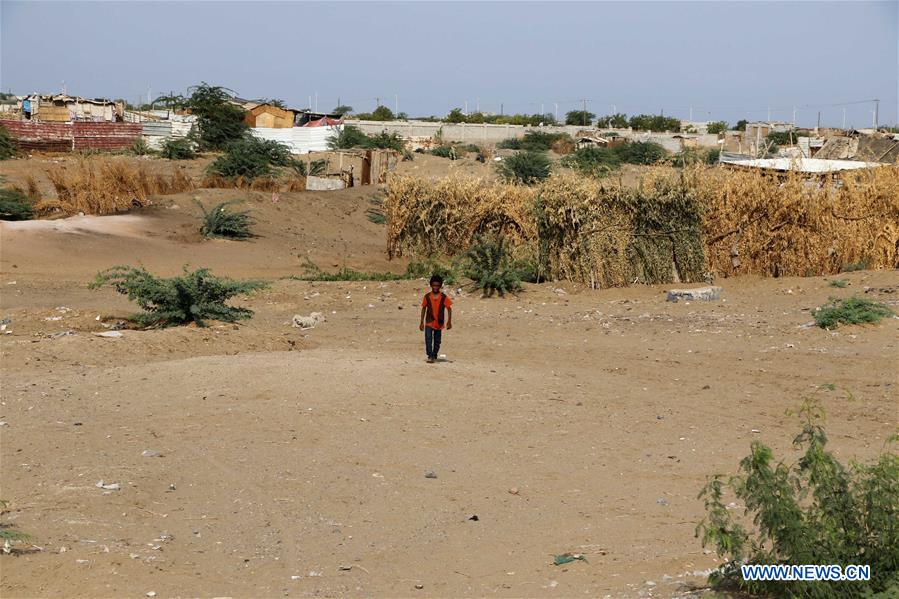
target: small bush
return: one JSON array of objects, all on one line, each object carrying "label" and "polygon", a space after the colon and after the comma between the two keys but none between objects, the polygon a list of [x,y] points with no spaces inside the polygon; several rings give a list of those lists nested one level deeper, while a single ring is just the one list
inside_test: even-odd
[{"label": "small bush", "polygon": [[98,273],[89,287],[94,289],[111,284],[118,293],[128,296],[129,300],[137,302],[144,311],[131,317],[132,321],[144,327],[164,327],[187,324],[193,322],[202,327],[206,325],[206,320],[217,320],[228,322],[251,318],[253,311],[246,308],[228,306],[224,303],[232,297],[266,288],[267,284],[260,281],[237,281],[212,275],[208,269],[203,268],[190,272],[185,266],[183,275],[170,278],[157,278],[141,267],[117,266]]},{"label": "small bush", "polygon": [[232,200],[217,204],[214,208],[208,211],[201,204],[197,202],[203,213],[202,219],[203,224],[200,230],[204,237],[218,237],[239,240],[245,240],[255,236],[251,229],[256,219],[247,211],[233,211],[228,208],[233,205],[240,204],[243,200]]},{"label": "small bush", "polygon": [[7,128],[1,125],[0,126],[0,160],[5,160],[13,157],[17,155],[19,151],[14,139]]},{"label": "small bush", "polygon": [[452,160],[456,160],[458,156],[455,149],[452,145],[440,145],[428,151],[428,154],[439,157],[443,158],[447,158]]},{"label": "small bush", "polygon": [[262,177],[271,177],[275,171],[274,167],[283,166],[288,166],[293,162],[288,148],[278,142],[247,136],[231,143],[227,146],[225,154],[219,157],[210,165],[208,170],[212,174],[231,179],[239,177],[251,180]]},{"label": "small bush", "polygon": [[621,163],[621,159],[613,149],[594,146],[589,146],[581,148],[566,156],[561,161],[562,165],[575,170],[583,174],[593,176],[602,176],[620,167]]},{"label": "small bush", "polygon": [[[16,529],[8,524],[0,523],[0,541],[2,541],[2,551],[7,554],[15,552],[14,545],[17,543],[22,543],[31,540],[31,536]],[[0,499],[0,515],[4,514],[8,505],[8,501]]]},{"label": "small bush", "polygon": [[391,149],[401,153],[405,149],[405,145],[401,137],[396,133],[381,132],[379,134],[368,137],[363,147],[370,149]]},{"label": "small bush", "polygon": [[855,263],[850,263],[844,264],[841,268],[841,272],[852,272],[864,270],[868,268],[868,264],[864,261],[860,261]]},{"label": "small bush", "polygon": [[297,280],[330,282],[341,281],[389,281],[408,279],[408,275],[385,272],[370,272],[356,271],[345,266],[333,273],[324,271],[307,257],[304,264],[305,274],[301,276],[290,277]]},{"label": "small bush", "polygon": [[137,156],[141,156],[153,154],[153,150],[149,146],[146,141],[143,137],[139,137],[134,140],[128,152]]},{"label": "small bush", "polygon": [[159,154],[164,158],[172,160],[189,160],[193,159],[197,156],[193,142],[187,138],[171,138],[164,141]]},{"label": "small bush", "polygon": [[829,281],[829,286],[837,288],[845,288],[849,285],[849,281],[845,279],[834,279]]},{"label": "small bush", "polygon": [[510,138],[499,141],[496,145],[496,149],[505,149],[518,150],[522,149],[522,140],[515,138]]},{"label": "small bush", "polygon": [[796,142],[796,132],[792,131],[772,131],[767,134],[766,139],[769,142],[774,144],[774,147],[787,145],[791,145]]},{"label": "small bush", "polygon": [[635,142],[616,146],[613,150],[624,163],[648,165],[657,163],[666,157],[667,153],[661,145],[653,142]]},{"label": "small bush", "polygon": [[359,147],[365,147],[368,137],[361,129],[353,125],[343,125],[336,135],[329,139],[328,143],[329,149],[333,150],[344,149],[349,149]]},{"label": "small bush", "polygon": [[366,210],[366,214],[369,221],[375,224],[382,225],[386,224],[386,216],[384,212],[384,202],[383,198],[377,196],[370,199],[370,202],[372,206]]},{"label": "small bush", "polygon": [[0,190],[0,220],[15,221],[32,219],[34,215],[34,209],[31,200],[23,193],[16,189],[4,188]]},{"label": "small bush", "polygon": [[853,297],[843,300],[833,298],[826,304],[816,309],[813,313],[814,321],[820,328],[833,329],[842,324],[858,324],[875,323],[886,317],[894,314],[887,306],[864,298]]},{"label": "small bush", "polygon": [[502,177],[508,181],[522,183],[528,185],[535,184],[548,178],[551,171],[551,161],[544,153],[525,151],[518,154],[504,158],[497,166],[497,170]]},{"label": "small bush", "polygon": [[302,177],[321,175],[327,171],[330,162],[326,159],[320,159],[318,160],[314,160],[307,164],[306,162],[298,160],[293,160],[290,165],[296,174]]},{"label": "small bush", "polygon": [[472,280],[474,288],[481,289],[485,297],[489,297],[496,293],[503,297],[506,292],[514,292],[521,289],[521,282],[520,273],[511,265],[504,238],[489,239],[478,236],[474,244],[465,255],[464,275]]},{"label": "small bush", "polygon": [[723,121],[716,121],[708,123],[707,128],[707,133],[712,134],[717,134],[722,133],[728,130],[729,126],[727,122]]},{"label": "small bush", "polygon": [[456,283],[458,279],[457,268],[453,265],[447,265],[431,259],[423,261],[412,261],[407,265],[406,274],[406,278],[413,279],[429,278],[434,275],[440,276],[446,285],[451,285]]},{"label": "small bush", "polygon": [[[899,587],[899,457],[889,444],[874,464],[866,465],[852,462],[847,468],[826,448],[827,439],[823,426],[825,413],[812,398],[803,404],[800,413],[805,422],[802,431],[792,442],[805,453],[793,466],[775,459],[771,449],[759,441],[752,442],[750,454],[740,462],[740,473],[732,477],[712,476],[698,496],[704,500],[706,515],[695,531],[704,546],[711,544],[726,562],[711,575],[710,582],[721,589],[735,589],[755,595],[816,599],[850,597],[894,596]],[[774,565],[829,564],[868,564],[872,580],[851,582],[747,581],[743,579],[740,566],[744,564]],[[745,518],[740,518],[726,503],[733,497],[745,504]]]}]

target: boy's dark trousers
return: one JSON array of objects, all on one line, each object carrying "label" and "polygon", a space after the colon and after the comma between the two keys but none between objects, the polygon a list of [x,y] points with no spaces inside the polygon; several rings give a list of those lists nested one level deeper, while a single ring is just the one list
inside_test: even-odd
[{"label": "boy's dark trousers", "polygon": [[427,356],[432,359],[437,360],[441,342],[442,330],[433,329],[429,326],[425,326],[425,343]]}]

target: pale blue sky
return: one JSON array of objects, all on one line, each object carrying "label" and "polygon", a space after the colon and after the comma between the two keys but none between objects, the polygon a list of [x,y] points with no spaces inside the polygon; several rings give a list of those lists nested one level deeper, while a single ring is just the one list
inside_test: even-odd
[{"label": "pale blue sky", "polygon": [[[842,125],[843,103],[880,98],[880,123],[898,123],[899,67],[899,2],[655,2],[499,3],[277,2],[24,2],[4,0],[0,3],[0,88],[18,93],[59,91],[64,80],[70,94],[121,97],[134,101],[148,92],[181,91],[202,80],[229,87],[244,97],[277,97],[296,107],[305,107],[317,92],[319,109],[333,109],[339,97],[358,111],[374,109],[376,96],[393,109],[398,94],[400,110],[413,115],[445,114],[453,106],[487,111],[533,112],[576,109],[585,97],[592,112],[659,113],[687,118],[692,105],[695,120],[762,118],[792,119],[792,107],[797,105],[799,123],[813,126],[821,109],[823,125]],[[873,102],[846,105],[847,125],[871,126]]]}]

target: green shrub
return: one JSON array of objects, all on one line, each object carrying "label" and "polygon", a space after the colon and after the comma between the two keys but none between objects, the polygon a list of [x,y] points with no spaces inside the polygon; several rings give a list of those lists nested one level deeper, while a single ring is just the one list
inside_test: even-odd
[{"label": "green shrub", "polygon": [[245,240],[255,236],[251,230],[255,220],[249,210],[241,211],[233,211],[229,209],[230,206],[242,203],[242,200],[233,200],[219,203],[209,211],[198,202],[197,203],[203,213],[202,219],[203,223],[200,230],[204,237],[218,237],[239,240]]},{"label": "green shrub", "polygon": [[524,151],[515,155],[506,157],[497,165],[497,172],[508,181],[521,183],[529,185],[539,182],[548,178],[551,171],[551,161],[544,153]]},{"label": "green shrub", "polygon": [[816,309],[813,313],[814,321],[820,328],[833,329],[842,324],[858,324],[875,323],[886,317],[893,315],[892,311],[885,305],[863,298],[854,297],[843,300],[833,298],[826,304]]},{"label": "green shrub", "polygon": [[[895,434],[876,462],[866,465],[854,462],[844,467],[826,447],[823,410],[813,398],[805,401],[799,413],[805,419],[802,431],[794,440],[794,445],[804,453],[792,466],[776,459],[771,449],[759,441],[752,441],[750,454],[740,462],[740,473],[731,477],[716,475],[710,478],[698,497],[704,500],[706,515],[695,531],[704,546],[711,545],[726,562],[711,575],[710,582],[721,589],[734,589],[755,595],[814,599],[850,597],[895,597],[899,589],[899,455],[892,449],[896,440]],[[743,564],[775,565],[830,564],[870,564],[871,580],[850,582],[744,581],[739,567]],[[746,506],[743,519],[726,505],[734,497]]]},{"label": "green shrub", "polygon": [[370,149],[391,149],[400,152],[404,151],[405,145],[398,133],[393,133],[381,132],[381,133],[367,137],[363,147]]},{"label": "green shrub", "polygon": [[224,303],[233,296],[267,288],[267,284],[260,281],[237,281],[212,275],[208,269],[203,268],[190,272],[185,266],[183,275],[170,278],[155,277],[142,267],[117,266],[98,273],[89,287],[94,289],[111,284],[118,293],[128,296],[129,300],[135,301],[145,311],[130,317],[133,322],[145,327],[166,327],[193,322],[202,327],[206,325],[206,320],[218,320],[228,322],[251,318],[253,312],[246,308],[229,306]]},{"label": "green shrub", "polygon": [[451,285],[456,283],[458,279],[457,268],[453,265],[444,264],[432,259],[421,261],[412,261],[407,265],[406,274],[406,278],[413,279],[429,278],[434,275],[440,276],[446,285]]},{"label": "green shrub", "polygon": [[514,292],[521,289],[521,279],[519,271],[511,265],[505,241],[502,237],[493,239],[477,236],[473,245],[464,256],[463,274],[472,280],[474,288],[481,289],[485,297],[489,297],[496,293],[503,297],[506,292]]},{"label": "green shrub", "polygon": [[864,270],[868,268],[867,262],[863,260],[855,263],[850,263],[844,264],[841,268],[841,272],[851,272]]},{"label": "green shrub", "polygon": [[778,146],[791,145],[796,142],[796,133],[792,131],[772,131],[767,134],[766,139],[769,142],[773,143],[775,147]]},{"label": "green shrub", "polygon": [[0,190],[0,220],[16,221],[21,220],[28,220],[34,217],[32,202],[21,190],[6,188]]},{"label": "green shrub", "polygon": [[632,164],[648,165],[657,163],[666,157],[667,153],[661,145],[653,142],[633,142],[635,143],[624,144],[616,146],[612,149],[619,157],[622,162]]},{"label": "green shrub", "polygon": [[310,176],[317,176],[326,173],[330,162],[326,159],[320,159],[318,160],[312,160],[307,166],[306,162],[298,160],[293,160],[290,165],[298,175],[305,177]]},{"label": "green shrub", "polygon": [[496,145],[496,149],[505,149],[518,150],[522,149],[522,140],[517,138],[510,138],[499,141]]},{"label": "green shrub", "polygon": [[350,149],[358,147],[365,147],[368,137],[359,127],[352,125],[343,125],[335,136],[331,137],[328,142],[329,149],[333,150],[344,149]]},{"label": "green shrub", "polygon": [[330,282],[341,281],[389,281],[408,279],[408,275],[385,272],[372,272],[356,271],[345,266],[333,273],[324,271],[307,257],[304,264],[305,274],[301,276],[290,277],[297,280]]},{"label": "green shrub", "polygon": [[547,151],[552,149],[554,143],[560,140],[571,140],[571,137],[565,133],[551,133],[540,131],[532,131],[525,132],[524,136],[520,141],[520,149],[530,151]]},{"label": "green shrub", "polygon": [[622,161],[617,152],[610,148],[594,146],[587,146],[576,150],[572,153],[562,158],[561,164],[587,175],[596,176],[601,176],[620,167]]},{"label": "green shrub", "polygon": [[0,126],[0,160],[5,160],[13,157],[17,155],[19,151],[14,139],[7,128],[1,125]]},{"label": "green shrub", "polygon": [[190,160],[196,158],[197,155],[195,151],[194,144],[189,138],[169,138],[164,141],[159,154],[164,158],[172,160]]},{"label": "green shrub", "polygon": [[275,141],[246,136],[229,144],[224,154],[211,163],[207,170],[212,173],[227,178],[242,177],[249,180],[272,175],[276,166],[289,166],[293,162],[288,148],[282,144]]},{"label": "green shrub", "polygon": [[447,158],[452,160],[456,160],[458,156],[455,149],[452,145],[440,145],[428,151],[429,154],[443,158]]},{"label": "green shrub", "polygon": [[142,156],[149,155],[154,153],[147,143],[143,137],[137,137],[132,144],[129,150],[130,154],[138,156]]},{"label": "green shrub", "polygon": [[[0,541],[2,541],[2,546],[0,550],[7,554],[15,552],[14,545],[18,543],[22,543],[31,540],[31,536],[16,529],[8,524],[0,523]],[[8,501],[0,499],[0,515],[5,514],[7,510]]]},{"label": "green shrub", "polygon": [[370,199],[371,206],[366,210],[366,214],[369,221],[375,224],[382,225],[386,224],[386,217],[383,206],[384,202],[383,198],[379,196],[375,196]]},{"label": "green shrub", "polygon": [[849,285],[849,281],[845,279],[834,279],[829,281],[829,286],[837,288],[845,288]]},{"label": "green shrub", "polygon": [[[626,163],[647,165],[657,163],[666,157],[667,153],[661,145],[651,142],[636,142],[614,146],[610,148],[606,147],[589,146],[579,149],[561,159],[564,166],[572,168],[582,173],[595,176],[602,176]],[[691,159],[694,155],[698,158],[699,154],[692,151],[688,154],[681,156],[681,160]],[[675,164],[679,163],[676,157]]]}]

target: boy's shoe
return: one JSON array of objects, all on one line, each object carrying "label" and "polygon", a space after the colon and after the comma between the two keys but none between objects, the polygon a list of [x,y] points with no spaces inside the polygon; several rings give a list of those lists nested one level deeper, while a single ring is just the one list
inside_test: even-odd
[{"label": "boy's shoe", "polygon": [[435,363],[436,360],[434,358],[428,357],[427,359],[427,363]]}]

